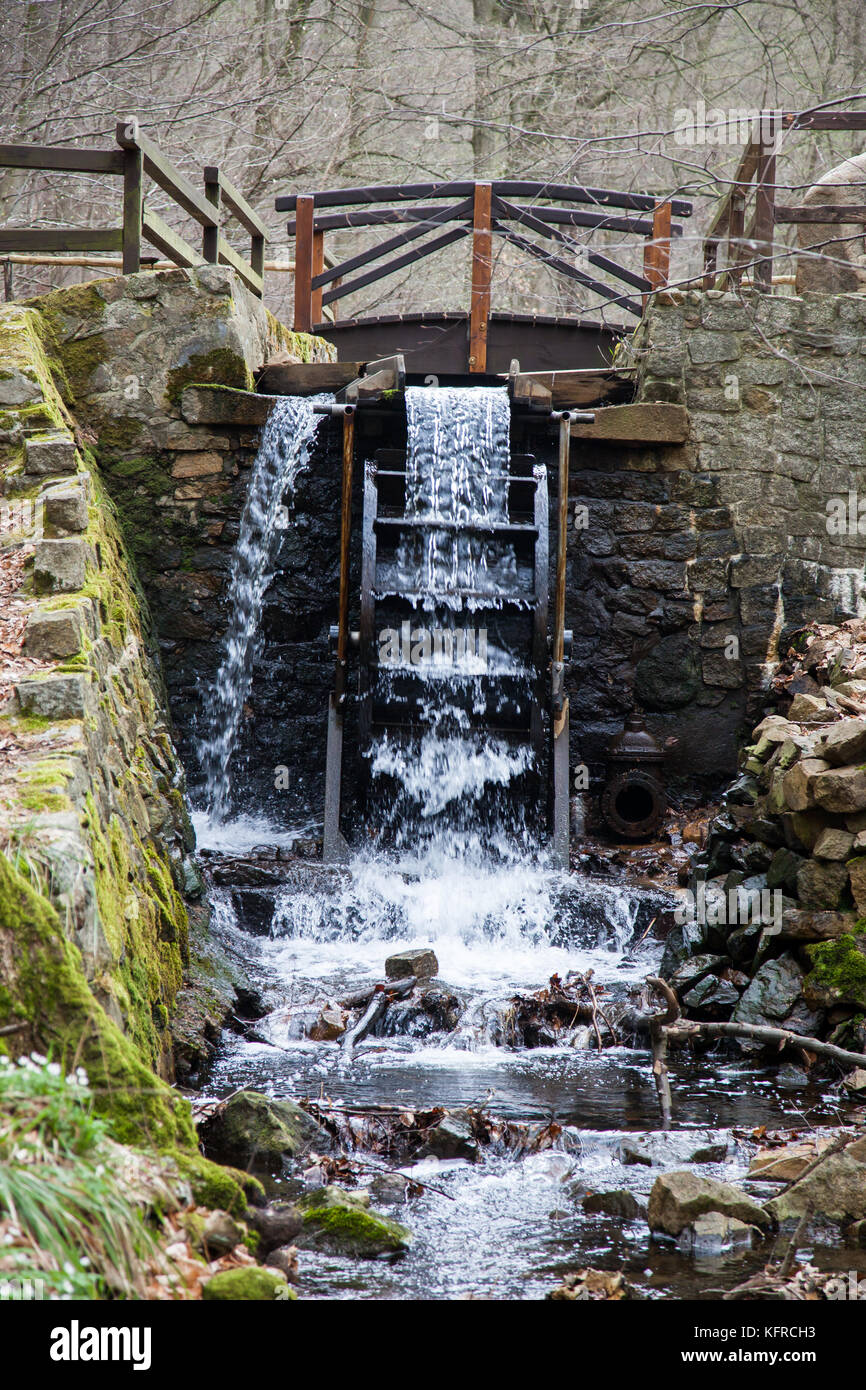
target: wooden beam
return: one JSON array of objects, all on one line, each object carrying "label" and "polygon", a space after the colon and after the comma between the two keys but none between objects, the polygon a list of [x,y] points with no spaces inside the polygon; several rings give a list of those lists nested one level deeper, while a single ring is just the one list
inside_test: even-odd
[{"label": "wooden beam", "polygon": [[[639,211],[653,211],[657,199],[651,194],[627,193],[609,189],[532,181],[506,181],[493,182],[493,194],[507,198],[522,197],[593,204],[602,207],[615,207]],[[394,185],[380,185],[319,191],[314,194],[316,207],[346,207],[382,202],[411,202],[421,198],[473,197],[476,184],[472,182],[453,182]],[[277,196],[275,203],[276,211],[295,211],[299,195]],[[693,208],[691,202],[675,199],[671,203],[673,214],[679,217],[691,217]]]},{"label": "wooden beam", "polygon": [[609,442],[642,444],[647,443],[670,444],[684,443],[689,438],[689,416],[686,408],[679,405],[656,403],[635,403],[602,407],[597,411],[594,423],[574,423],[571,427],[572,437]]},{"label": "wooden beam", "polygon": [[[448,209],[429,209],[430,215],[419,225],[366,249],[347,260],[321,270],[313,276],[313,290],[335,281],[341,280],[349,273],[394,251],[399,251],[404,245],[426,235],[428,231],[446,222],[472,217],[473,203],[470,198]],[[314,221],[314,236],[324,234],[316,231]]]},{"label": "wooden beam", "polygon": [[777,205],[774,210],[775,223],[795,223],[799,224],[830,223],[834,224],[866,222],[866,204],[847,205],[841,204],[831,204],[823,205],[818,204],[807,206]]},{"label": "wooden beam", "polygon": [[542,235],[559,243],[576,252],[582,252],[589,263],[638,289],[644,290],[648,288],[648,281],[609,258],[598,252],[582,246],[553,227],[548,226],[534,211],[529,211],[502,199],[494,198],[494,216],[516,220]]},{"label": "wooden beam", "polygon": [[[218,262],[220,231],[219,225],[220,219],[221,189],[219,179],[208,178],[209,168],[204,170],[205,178],[205,196],[214,208],[215,225],[202,227],[202,254],[205,261],[213,265]],[[209,172],[219,172],[211,168]]]},{"label": "wooden beam", "polygon": [[[669,276],[670,254],[670,237],[671,215],[670,203],[659,203],[653,213],[653,231],[652,238],[646,242],[644,250],[644,274],[651,291],[660,289],[667,285]],[[642,302],[645,311],[649,300],[649,294],[644,294]]]},{"label": "wooden beam", "polygon": [[829,131],[859,131],[866,130],[866,111],[844,112],[816,111],[799,113],[782,113],[782,124],[789,128]]},{"label": "wooden beam", "polygon": [[125,150],[139,149],[142,155],[145,172],[189,214],[203,226],[214,225],[214,213],[212,205],[162,153],[158,146],[140,131],[137,121],[117,123],[116,136],[118,144]]},{"label": "wooden beam", "polygon": [[491,219],[492,211],[492,183],[476,183],[474,194],[469,345],[468,362],[470,373],[485,373],[487,368],[487,340],[491,301],[492,247]]},{"label": "wooden beam", "polygon": [[222,202],[252,236],[267,239],[268,233],[266,225],[227,177],[217,166],[204,166],[204,182],[215,182],[219,184]]},{"label": "wooden beam", "polygon": [[769,292],[772,284],[772,267],[776,166],[775,144],[761,146],[756,169],[756,206],[754,222],[754,234],[761,250],[761,257],[754,266],[753,277],[754,284],[757,289]]},{"label": "wooden beam", "polygon": [[313,325],[312,306],[313,247],[314,237],[313,224],[314,200],[313,195],[298,195],[297,202],[295,253],[294,301],[294,331],[310,333]]},{"label": "wooden beam", "polygon": [[312,247],[311,306],[312,323],[317,323],[321,320],[323,311],[322,292],[320,285],[316,284],[317,278],[325,273],[324,232],[314,230]]},{"label": "wooden beam", "polygon": [[239,276],[254,294],[261,297],[263,290],[263,278],[255,273],[250,264],[245,261],[241,255],[232,248],[221,234],[218,239],[218,263],[230,266]]},{"label": "wooden beam", "polygon": [[587,275],[560,257],[554,255],[523,236],[494,222],[493,229],[498,234],[530,255],[542,261],[551,269],[582,284],[601,296],[608,302],[618,304],[639,318],[642,311],[639,303],[616,293],[615,289]]},{"label": "wooden beam", "polygon": [[123,156],[121,152],[21,144],[0,144],[0,167],[23,168],[34,170],[81,173],[105,173],[115,175],[124,175]]},{"label": "wooden beam", "polygon": [[122,256],[123,274],[139,273],[141,266],[141,248],[143,201],[143,163],[141,151],[137,149],[129,149],[118,153],[123,165],[123,225]]},{"label": "wooden beam", "polygon": [[461,226],[451,230],[411,251],[346,283],[337,284],[329,291],[323,294],[323,304],[327,305],[362,288],[382,278],[408,266],[468,235],[470,230],[466,227]]},{"label": "wooden beam", "polygon": [[157,214],[145,209],[142,216],[142,236],[177,265],[181,267],[195,267],[206,263],[203,256],[170,228],[166,222]]},{"label": "wooden beam", "polygon": [[273,395],[310,395],[322,392],[338,392],[361,375],[364,363],[343,361],[301,364],[291,363],[267,363],[257,378],[257,390]]},{"label": "wooden beam", "polygon": [[111,229],[86,228],[82,229],[7,229],[0,230],[0,251],[89,252],[93,251],[120,252],[123,246],[123,234],[121,228]]},{"label": "wooden beam", "polygon": [[633,377],[635,369],[629,369],[628,373],[602,368],[519,373],[513,379],[513,397],[516,402],[533,399],[549,398],[552,409],[565,409],[571,407],[593,405],[616,396],[631,396],[634,391]]}]

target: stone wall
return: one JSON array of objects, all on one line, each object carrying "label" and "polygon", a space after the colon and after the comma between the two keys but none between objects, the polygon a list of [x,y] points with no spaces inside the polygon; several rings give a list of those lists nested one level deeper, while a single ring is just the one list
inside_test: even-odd
[{"label": "stone wall", "polygon": [[828,504],[866,490],[866,363],[861,348],[866,299],[858,295],[787,297],[710,293],[669,294],[658,300],[630,343],[630,358],[638,367],[638,400],[682,403],[688,407],[692,430],[687,444],[656,449],[582,445],[571,463],[580,502],[588,509],[587,529],[571,533],[569,617],[576,639],[576,661],[571,676],[575,755],[600,770],[605,740],[635,699],[656,734],[679,739],[667,765],[670,776],[714,780],[735,767],[738,734],[760,708],[767,679],[786,636],[810,619],[837,621],[862,611],[866,531],[855,524],[840,536],[828,528]]}]

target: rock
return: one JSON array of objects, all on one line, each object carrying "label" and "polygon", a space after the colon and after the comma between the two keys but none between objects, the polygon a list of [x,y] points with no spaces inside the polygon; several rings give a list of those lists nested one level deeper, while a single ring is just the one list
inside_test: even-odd
[{"label": "rock", "polygon": [[565,1274],[564,1281],[546,1296],[547,1301],[641,1301],[645,1296],[629,1283],[621,1271],[616,1273],[588,1268]]},{"label": "rock", "polygon": [[315,1041],[335,1041],[346,1031],[346,1014],[336,1005],[332,1004],[323,1008],[314,1024],[309,1031],[309,1037]]},{"label": "rock", "polygon": [[752,1157],[749,1167],[749,1176],[761,1178],[767,1180],[787,1183],[796,1181],[814,1159],[833,1142],[833,1136],[818,1135],[807,1139],[790,1143],[778,1148],[761,1149]]},{"label": "rock", "polygon": [[809,860],[803,864],[797,875],[797,895],[805,907],[832,909],[838,908],[843,893],[848,883],[848,868],[843,864],[830,861]]},{"label": "rock", "polygon": [[866,1138],[859,1138],[841,1151],[827,1156],[809,1173],[804,1176],[786,1191],[766,1204],[766,1210],[776,1222],[797,1219],[808,1211],[833,1222],[866,1219]]},{"label": "rock", "polygon": [[44,539],[37,545],[34,560],[34,587],[37,593],[69,593],[82,589],[85,583],[89,548],[83,540],[76,538]]},{"label": "rock", "polygon": [[849,767],[821,772],[811,780],[810,787],[815,803],[828,811],[845,813],[863,810],[866,806],[866,769],[858,767]]},{"label": "rock", "polygon": [[585,1214],[590,1215],[600,1214],[628,1220],[633,1220],[646,1216],[646,1209],[631,1191],[620,1189],[607,1192],[588,1192],[581,1203]]},{"label": "rock", "polygon": [[428,1133],[421,1155],[447,1159],[461,1158],[475,1160],[478,1156],[478,1148],[471,1122],[459,1111],[446,1113],[438,1125]]},{"label": "rock", "polygon": [[796,694],[788,711],[788,721],[796,723],[818,723],[825,722],[832,713],[827,701],[820,697],[807,694]]},{"label": "rock", "polygon": [[682,997],[682,1002],[689,1015],[704,1021],[722,1020],[727,1019],[739,1000],[740,994],[732,983],[711,976],[707,976]]},{"label": "rock", "polygon": [[302,1225],[302,1217],[298,1207],[286,1201],[275,1201],[262,1208],[248,1208],[245,1218],[247,1225],[259,1235],[259,1250],[263,1253],[268,1253],[273,1249],[291,1244],[299,1233]]},{"label": "rock", "polygon": [[814,942],[834,939],[852,930],[856,920],[855,914],[840,912],[787,909],[783,912],[781,938],[797,941]]},{"label": "rock", "polygon": [[858,1093],[866,1091],[866,1068],[856,1068],[844,1078],[843,1084],[848,1090]]},{"label": "rock", "polygon": [[71,474],[76,472],[76,448],[74,440],[71,435],[59,434],[36,436],[25,439],[25,472],[42,476],[58,474]]},{"label": "rock", "polygon": [[332,1251],[355,1257],[371,1258],[383,1253],[401,1253],[407,1249],[412,1239],[410,1230],[391,1219],[368,1209],[359,1197],[338,1187],[330,1186],[303,1196],[299,1202],[303,1223],[297,1242],[301,1248]]},{"label": "rock", "polygon": [[818,749],[819,756],[825,759],[833,766],[841,766],[866,762],[866,718],[847,718],[842,720],[822,735]]},{"label": "rock", "polygon": [[813,854],[820,859],[835,861],[843,861],[847,859],[851,851],[854,841],[854,836],[848,831],[839,828],[827,826],[818,837],[813,848]]},{"label": "rock", "polygon": [[695,1135],[671,1133],[656,1133],[623,1139],[620,1143],[620,1158],[624,1165],[638,1164],[646,1166],[669,1166],[673,1164],[723,1162],[727,1156],[728,1142],[726,1135],[708,1131],[703,1134]]},{"label": "rock", "polygon": [[803,857],[786,848],[779,848],[774,855],[767,871],[767,886],[771,889],[781,888],[792,895],[796,890],[797,875],[804,863]]},{"label": "rock", "polygon": [[383,1172],[375,1175],[369,1182],[372,1199],[387,1203],[404,1203],[407,1198],[407,1190],[409,1179],[397,1172]]},{"label": "rock", "polygon": [[285,1276],[281,1273],[256,1266],[247,1266],[240,1268],[222,1271],[214,1275],[202,1288],[202,1300],[210,1301],[293,1301],[297,1296],[294,1290],[288,1289]]},{"label": "rock", "polygon": [[759,925],[750,925],[735,928],[726,941],[731,960],[740,963],[748,963],[754,956],[764,929]]},{"label": "rock", "polygon": [[439,964],[434,951],[430,948],[412,948],[390,955],[385,962],[385,974],[388,979],[400,979],[414,976],[419,979],[433,977],[438,974]]},{"label": "rock", "polygon": [[815,804],[815,788],[818,776],[828,771],[830,765],[821,758],[803,758],[784,774],[782,785],[786,805],[793,811],[804,811]]},{"label": "rock", "polygon": [[772,1218],[758,1203],[730,1185],[683,1170],[663,1174],[656,1179],[649,1198],[648,1217],[650,1230],[676,1236],[702,1216],[713,1211],[764,1230],[772,1224]]},{"label": "rock", "polygon": [[855,905],[860,916],[866,915],[866,856],[852,858],[848,860],[846,866],[850,882]]},{"label": "rock", "polygon": [[219,1210],[212,1210],[205,1219],[202,1231],[202,1243],[207,1259],[213,1259],[233,1249],[244,1240],[245,1230],[229,1213]]},{"label": "rock", "polygon": [[727,957],[719,955],[704,954],[691,957],[679,965],[669,981],[676,991],[686,990],[697,983],[712,972],[723,968],[727,963]]},{"label": "rock", "polygon": [[289,1283],[296,1283],[298,1279],[298,1267],[297,1248],[293,1245],[286,1245],[275,1248],[269,1252],[264,1262],[266,1267],[281,1271]]},{"label": "rock", "polygon": [[[784,955],[778,959],[766,962],[758,969],[746,991],[741,997],[732,1015],[733,1022],[777,1027],[791,1012],[797,1002],[801,999],[804,974],[792,955]],[[761,1044],[751,1042],[747,1039],[738,1039],[739,1047],[752,1051]]]},{"label": "rock", "polygon": [[69,533],[81,533],[87,529],[88,521],[88,510],[86,497],[81,487],[48,492],[43,499],[43,518],[45,526],[51,530]]},{"label": "rock", "polygon": [[846,934],[834,940],[806,947],[812,967],[803,984],[804,996],[809,1005],[815,1008],[830,1008],[841,1005],[849,1005],[859,1010],[866,1010],[866,936]]},{"label": "rock", "polygon": [[199,1133],[208,1157],[246,1170],[272,1172],[280,1169],[284,1158],[295,1157],[315,1145],[320,1152],[327,1151],[331,1147],[329,1135],[302,1109],[289,1100],[276,1100],[254,1091],[243,1091],[234,1095],[213,1115],[200,1126]]},{"label": "rock", "polygon": [[80,651],[82,640],[82,614],[75,608],[56,610],[35,609],[30,615],[24,637],[24,648],[28,656],[38,659],[60,660],[73,655]]},{"label": "rock", "polygon": [[90,711],[91,701],[91,687],[87,676],[80,674],[66,674],[39,679],[33,678],[20,681],[15,687],[21,710],[24,715],[60,720],[85,718]]},{"label": "rock", "polygon": [[696,1255],[710,1255],[726,1253],[738,1247],[745,1249],[752,1245],[755,1234],[755,1226],[715,1211],[711,1211],[697,1218],[693,1223],[682,1230],[676,1242],[680,1249]]},{"label": "rock", "polygon": [[14,407],[33,402],[42,398],[42,391],[39,383],[20,371],[4,365],[3,375],[0,379],[0,406],[7,407]]}]

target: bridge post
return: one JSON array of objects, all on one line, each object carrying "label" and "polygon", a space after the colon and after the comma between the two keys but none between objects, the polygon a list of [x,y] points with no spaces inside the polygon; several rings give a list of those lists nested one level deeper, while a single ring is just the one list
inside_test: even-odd
[{"label": "bridge post", "polygon": [[[312,274],[314,278],[323,273],[325,268],[324,243],[324,232],[314,232],[312,246]],[[321,287],[311,290],[311,318],[313,323],[321,322],[323,313],[323,306],[322,299],[323,291]]]},{"label": "bridge post", "polygon": [[219,232],[219,213],[221,201],[221,188],[218,177],[215,181],[208,180],[208,169],[205,169],[205,195],[209,202],[214,205],[216,224],[212,227],[204,226],[202,230],[202,254],[208,263],[217,264],[218,260]]},{"label": "bridge post", "polygon": [[[670,261],[671,218],[671,205],[669,201],[656,203],[653,213],[653,229],[651,238],[647,239],[644,250],[644,276],[651,284],[653,290],[662,288],[668,284]],[[644,294],[642,298],[644,312],[650,299],[650,294]]]},{"label": "bridge post", "polygon": [[[136,145],[123,147],[123,214],[122,237],[122,274],[139,273],[141,266],[141,241],[143,202],[143,151]],[[119,143],[121,134],[126,134],[126,123],[117,123],[117,137]]]},{"label": "bridge post", "polygon": [[310,195],[298,195],[296,205],[294,295],[294,320],[293,327],[296,332],[311,333],[313,320],[313,296],[312,291],[314,227],[314,197]]},{"label": "bridge post", "polygon": [[468,365],[470,373],[484,373],[487,369],[487,344],[491,299],[492,243],[491,221],[492,215],[492,183],[475,183],[473,210],[473,235],[469,351]]},{"label": "bridge post", "polygon": [[[776,118],[768,117],[771,131],[771,140],[769,144],[762,140],[759,147],[756,171],[756,204],[753,231],[754,240],[758,243],[760,259],[756,261],[753,274],[755,288],[768,293],[772,287],[774,226],[775,222],[776,139]],[[764,131],[764,117],[760,128]]]}]

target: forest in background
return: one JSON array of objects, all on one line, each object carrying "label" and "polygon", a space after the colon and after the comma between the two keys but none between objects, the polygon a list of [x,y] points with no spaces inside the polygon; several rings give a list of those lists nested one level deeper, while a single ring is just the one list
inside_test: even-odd
[{"label": "forest in background", "polygon": [[[866,97],[866,7],[858,0],[731,0],[724,4],[684,0],[246,0],[16,0],[4,9],[5,41],[0,59],[0,104],[4,141],[113,147],[115,122],[133,115],[198,187],[204,164],[219,164],[264,218],[272,232],[269,259],[291,258],[285,215],[273,211],[276,194],[358,184],[453,178],[532,178],[683,195],[695,199],[695,214],[674,254],[672,280],[699,270],[701,233],[712,202],[728,187],[743,147],[718,130],[725,143],[682,143],[682,112],[802,109],[847,97]],[[117,225],[121,195],[102,178],[0,172],[0,220],[7,226]],[[496,307],[533,312],[570,312],[591,302],[592,295],[497,241],[495,271]],[[793,133],[783,138],[779,180],[804,189],[843,155],[860,151],[863,135]],[[468,259],[460,246],[425,262],[423,303],[427,308],[456,308],[465,302]],[[341,312],[399,312],[417,304],[417,283],[408,269],[341,303]],[[16,298],[87,276],[88,272],[15,266]],[[291,276],[270,272],[265,295],[274,312],[290,317]],[[352,252],[389,234],[387,229],[329,235],[331,253]],[[640,252],[632,239],[594,234],[629,265]],[[155,189],[151,206],[185,231]]]}]

